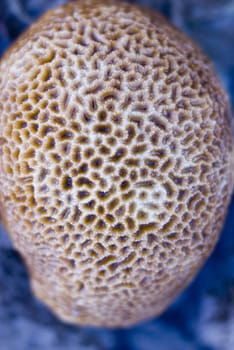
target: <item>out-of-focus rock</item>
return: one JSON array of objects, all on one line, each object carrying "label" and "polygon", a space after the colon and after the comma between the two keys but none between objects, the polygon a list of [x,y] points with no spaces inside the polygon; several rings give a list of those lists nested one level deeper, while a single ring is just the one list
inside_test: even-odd
[{"label": "out-of-focus rock", "polygon": [[0,249],[7,249],[5,248],[10,249],[12,248],[12,244],[9,237],[7,235],[7,233],[6,233],[4,228],[0,222]]}]

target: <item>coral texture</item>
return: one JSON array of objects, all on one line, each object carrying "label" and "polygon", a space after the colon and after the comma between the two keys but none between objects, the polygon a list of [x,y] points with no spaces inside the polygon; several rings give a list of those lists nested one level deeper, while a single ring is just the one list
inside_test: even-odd
[{"label": "coral texture", "polygon": [[76,323],[110,326],[126,326],[161,313],[194,276],[211,252],[220,233],[233,187],[232,164],[233,146],[229,103],[209,61],[191,41],[159,15],[139,7],[123,3],[90,0],[73,2],[50,11],[21,36],[2,58],[0,66],[0,202],[3,221],[16,247],[23,256],[30,272],[32,287],[37,296],[47,304],[64,320]]}]

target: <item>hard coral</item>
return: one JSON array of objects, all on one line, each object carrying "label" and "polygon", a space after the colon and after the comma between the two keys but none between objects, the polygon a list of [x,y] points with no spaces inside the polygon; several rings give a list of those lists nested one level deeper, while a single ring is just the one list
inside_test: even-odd
[{"label": "hard coral", "polygon": [[75,323],[109,326],[128,326],[140,320],[160,314],[189,282],[210,254],[219,235],[233,188],[232,168],[233,144],[230,125],[230,111],[228,99],[216,76],[210,63],[193,42],[171,25],[160,15],[139,7],[119,2],[89,0],[72,2],[50,11],[21,36],[3,57],[0,66],[0,201],[2,217],[15,246],[23,256],[30,272],[32,287],[37,296],[47,304],[64,320]]}]

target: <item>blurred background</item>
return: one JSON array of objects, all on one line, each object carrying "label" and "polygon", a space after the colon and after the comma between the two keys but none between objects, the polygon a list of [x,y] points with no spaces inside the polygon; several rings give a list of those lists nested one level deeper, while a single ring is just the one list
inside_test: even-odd
[{"label": "blurred background", "polygon": [[[231,204],[224,229],[216,249],[202,270],[190,286],[185,290],[168,310],[160,317],[153,320],[125,330],[109,330],[77,327],[66,325],[57,320],[41,303],[34,298],[30,291],[27,273],[21,259],[13,248],[4,231],[0,227],[0,350],[141,350],[234,350],[234,199]],[[179,27],[196,40],[213,62],[224,85],[229,92],[233,107],[234,104],[234,0],[131,0],[132,3],[140,3],[160,11]],[[0,0],[0,57],[6,49],[16,38],[24,30],[41,14],[49,8],[68,2],[65,0]]]}]

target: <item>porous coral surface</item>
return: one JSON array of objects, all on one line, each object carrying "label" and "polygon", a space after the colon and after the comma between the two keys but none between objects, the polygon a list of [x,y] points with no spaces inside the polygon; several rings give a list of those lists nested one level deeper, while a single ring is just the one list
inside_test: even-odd
[{"label": "porous coral surface", "polygon": [[17,41],[2,59],[0,71],[1,155],[1,209],[5,224],[16,246],[24,257],[31,274],[33,288],[36,294],[53,308],[58,315],[67,321],[109,326],[128,325],[161,312],[171,300],[190,280],[213,249],[222,225],[232,189],[231,158],[232,148],[229,104],[210,64],[195,45],[160,16],[134,6],[112,2],[87,1],[68,4],[47,14]]}]

